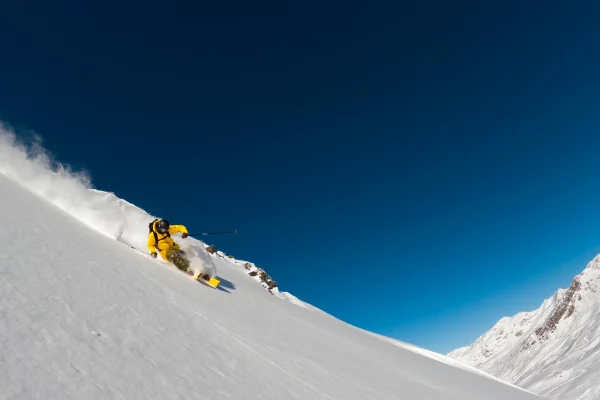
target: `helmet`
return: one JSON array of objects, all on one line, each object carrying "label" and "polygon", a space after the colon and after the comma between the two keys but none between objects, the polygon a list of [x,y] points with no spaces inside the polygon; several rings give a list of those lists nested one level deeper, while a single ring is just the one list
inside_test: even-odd
[{"label": "helmet", "polygon": [[169,228],[169,223],[166,219],[162,219],[157,222],[156,227],[158,232],[163,234],[167,232]]}]

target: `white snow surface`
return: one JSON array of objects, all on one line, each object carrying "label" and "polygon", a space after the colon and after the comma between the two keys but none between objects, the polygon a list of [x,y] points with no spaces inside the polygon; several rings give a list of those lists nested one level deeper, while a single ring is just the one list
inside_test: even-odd
[{"label": "white snow surface", "polygon": [[219,290],[208,288],[163,262],[149,258],[144,252],[149,214],[109,193],[93,190],[86,179],[51,161],[40,149],[19,145],[8,131],[0,131],[0,295],[0,399],[366,399],[425,400],[534,399],[539,397],[501,382],[439,354],[355,328],[303,302],[288,293],[268,292],[235,260],[208,254],[200,241],[176,239],[195,251],[196,261],[204,268],[211,267],[222,282]]},{"label": "white snow surface", "polygon": [[504,317],[490,330],[477,339],[473,344],[453,351],[448,356],[476,367],[501,379],[524,388],[547,398],[561,400],[589,400],[600,399],[600,385],[599,380],[600,366],[600,254],[592,260],[581,274],[577,275],[568,289],[560,289],[550,298],[545,300],[537,310],[520,313],[512,317]]}]

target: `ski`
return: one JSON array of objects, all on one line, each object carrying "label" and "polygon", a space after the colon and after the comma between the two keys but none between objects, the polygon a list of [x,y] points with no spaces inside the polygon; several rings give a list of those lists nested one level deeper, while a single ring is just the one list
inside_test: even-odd
[{"label": "ski", "polygon": [[217,279],[200,273],[195,273],[191,271],[187,274],[195,280],[213,288],[217,288],[217,287],[220,282],[221,281]]}]

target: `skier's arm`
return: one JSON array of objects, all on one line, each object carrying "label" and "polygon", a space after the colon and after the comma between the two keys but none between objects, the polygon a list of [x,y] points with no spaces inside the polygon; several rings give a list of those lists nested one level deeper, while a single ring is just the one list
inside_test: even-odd
[{"label": "skier's arm", "polygon": [[188,234],[187,228],[185,226],[181,225],[171,225],[169,229],[169,233],[172,234],[174,234],[181,233],[183,238],[186,238]]},{"label": "skier's arm", "polygon": [[156,241],[154,235],[155,234],[150,233],[148,237],[147,246],[151,254],[154,253],[156,253],[155,244],[156,246]]}]

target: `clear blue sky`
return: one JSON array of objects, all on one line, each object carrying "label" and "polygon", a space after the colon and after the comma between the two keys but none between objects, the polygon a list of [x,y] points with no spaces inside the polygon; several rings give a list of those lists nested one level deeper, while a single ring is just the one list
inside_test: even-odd
[{"label": "clear blue sky", "polygon": [[570,281],[600,249],[600,115],[600,59],[598,55],[600,6],[592,2],[454,2],[443,1],[378,4],[288,2],[143,2],[103,1],[93,5],[72,1],[0,5],[0,118],[20,128],[39,132],[59,159],[90,171],[97,188],[111,191],[154,214],[199,231],[240,229],[240,236],[216,237],[211,242],[231,255],[256,262],[280,282],[280,287],[350,323],[442,352],[470,343],[502,316],[538,307],[542,300]]}]

